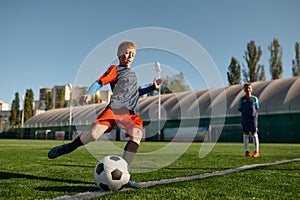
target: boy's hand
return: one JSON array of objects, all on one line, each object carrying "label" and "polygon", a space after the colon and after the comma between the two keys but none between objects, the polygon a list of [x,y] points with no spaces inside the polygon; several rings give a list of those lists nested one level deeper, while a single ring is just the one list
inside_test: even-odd
[{"label": "boy's hand", "polygon": [[89,94],[84,94],[86,95],[82,95],[80,99],[80,105],[84,105],[84,104],[89,102],[91,99],[91,95]]},{"label": "boy's hand", "polygon": [[158,79],[154,79],[153,83],[156,89],[158,89],[161,84],[163,83],[163,79],[159,78]]}]

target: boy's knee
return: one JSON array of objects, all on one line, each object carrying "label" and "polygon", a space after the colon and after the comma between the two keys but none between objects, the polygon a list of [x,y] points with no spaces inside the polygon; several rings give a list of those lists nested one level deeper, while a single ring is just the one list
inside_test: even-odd
[{"label": "boy's knee", "polygon": [[137,143],[137,144],[141,144],[140,143],[142,139],[143,134],[141,130],[138,128],[134,128],[131,130],[130,139],[131,140]]},{"label": "boy's knee", "polygon": [[98,124],[94,124],[90,131],[90,134],[94,141],[98,140],[108,128],[106,125]]},{"label": "boy's knee", "polygon": [[92,142],[98,140],[108,128],[107,126],[99,124],[94,124],[90,130],[86,132],[85,132],[81,135],[80,136],[81,142],[82,140],[83,144],[89,144],[87,143]]}]

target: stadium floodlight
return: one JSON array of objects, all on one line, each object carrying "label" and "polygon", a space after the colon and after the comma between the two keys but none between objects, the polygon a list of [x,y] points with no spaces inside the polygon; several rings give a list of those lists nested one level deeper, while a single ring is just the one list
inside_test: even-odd
[{"label": "stadium floodlight", "polygon": [[21,96],[21,98],[23,105],[22,111],[21,122],[21,126],[23,129],[24,121],[24,112],[25,104],[25,100],[24,96]]},{"label": "stadium floodlight", "polygon": [[[159,84],[158,91],[158,134],[160,135],[161,133],[160,128],[161,112],[161,93],[160,86]],[[159,62],[155,62],[154,64],[154,68],[158,75],[158,78],[160,78],[161,69],[160,64]]]},{"label": "stadium floodlight", "polygon": [[72,91],[72,85],[70,84],[65,85],[69,88],[69,134],[71,134],[72,119],[72,113],[73,115],[72,110],[72,94],[73,96]]},{"label": "stadium floodlight", "polygon": [[160,75],[161,70],[160,63],[159,62],[155,62],[154,64],[154,68],[156,72]]}]

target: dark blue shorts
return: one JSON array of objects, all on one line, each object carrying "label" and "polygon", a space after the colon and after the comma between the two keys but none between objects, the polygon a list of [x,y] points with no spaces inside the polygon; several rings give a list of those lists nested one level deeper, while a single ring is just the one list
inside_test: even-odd
[{"label": "dark blue shorts", "polygon": [[242,126],[243,132],[250,132],[252,133],[257,131],[258,130],[257,119],[258,118],[245,118],[247,119],[242,119]]}]

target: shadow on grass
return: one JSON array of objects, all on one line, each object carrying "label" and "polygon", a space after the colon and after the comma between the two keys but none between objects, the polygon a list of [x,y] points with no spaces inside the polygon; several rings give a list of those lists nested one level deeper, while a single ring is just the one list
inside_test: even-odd
[{"label": "shadow on grass", "polygon": [[[97,165],[96,164],[96,162],[95,162],[95,166],[94,166],[92,165],[82,165],[71,163],[73,164],[55,164],[55,166],[62,167],[73,167],[80,168],[95,169],[93,168]],[[43,164],[47,166],[53,167],[53,164]]]},{"label": "shadow on grass", "polygon": [[32,175],[16,173],[6,172],[0,172],[0,180],[3,179],[19,178],[23,178],[33,180],[54,181],[52,182],[54,182],[72,183],[72,184],[76,183],[81,184],[93,184],[93,182],[80,181],[72,180],[61,179],[45,177],[41,177]]},{"label": "shadow on grass", "polygon": [[35,189],[37,190],[49,192],[67,192],[69,193],[65,195],[73,195],[70,193],[77,193],[90,192],[94,192],[99,190],[97,188],[96,185],[94,187],[90,186],[52,186],[36,187]]}]

